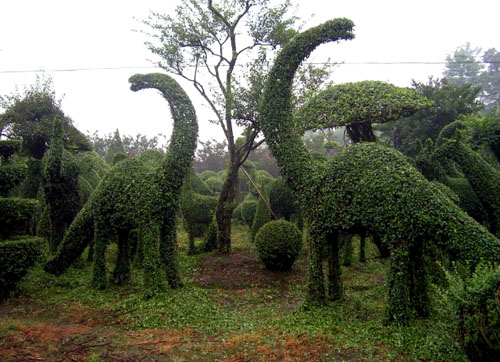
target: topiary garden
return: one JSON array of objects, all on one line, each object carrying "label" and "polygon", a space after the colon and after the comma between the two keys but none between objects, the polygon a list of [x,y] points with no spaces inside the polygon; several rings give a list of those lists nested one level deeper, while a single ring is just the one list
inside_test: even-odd
[{"label": "topiary garden", "polygon": [[[500,359],[500,182],[498,117],[476,119],[464,117],[443,127],[436,140],[417,141],[418,155],[413,159],[379,141],[372,124],[392,122],[435,106],[418,91],[375,81],[330,85],[314,90],[306,101],[298,102],[292,86],[298,69],[319,45],[354,39],[354,23],[341,17],[285,38],[267,75],[258,81],[264,86],[251,126],[259,128],[281,172],[277,179],[245,155],[238,169],[196,172],[192,165],[198,137],[198,119],[190,98],[173,77],[161,73],[137,74],[129,78],[131,90],[157,89],[169,105],[174,128],[166,152],[150,149],[137,155],[126,154],[117,129],[104,158],[98,155],[49,94],[28,93],[25,99],[17,99],[0,118],[1,133],[11,138],[0,141],[0,360],[138,360],[142,359],[219,360],[454,360],[493,361]],[[302,138],[304,131],[344,127],[351,142],[326,141],[335,152],[310,153]],[[216,251],[222,234],[221,225],[233,227],[231,252]],[[232,212],[232,226],[216,220],[216,207]],[[229,204],[219,205],[217,195],[223,192],[233,195]],[[229,176],[235,179],[231,190],[224,180]],[[233,141],[240,146],[248,141],[246,136]]]}]

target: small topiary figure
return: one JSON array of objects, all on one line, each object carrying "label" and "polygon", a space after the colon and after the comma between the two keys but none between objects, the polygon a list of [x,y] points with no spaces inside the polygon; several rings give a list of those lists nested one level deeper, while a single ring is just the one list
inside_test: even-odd
[{"label": "small topiary figure", "polygon": [[260,228],[255,238],[255,243],[258,254],[267,269],[272,270],[287,271],[291,269],[302,248],[302,235],[298,228],[293,224],[285,220],[278,220],[269,222]]}]

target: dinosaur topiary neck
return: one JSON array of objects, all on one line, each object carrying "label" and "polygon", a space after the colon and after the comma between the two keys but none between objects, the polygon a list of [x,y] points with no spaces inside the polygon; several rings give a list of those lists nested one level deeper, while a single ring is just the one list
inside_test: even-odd
[{"label": "dinosaur topiary neck", "polygon": [[297,35],[287,43],[277,57],[268,77],[260,107],[261,119],[260,125],[270,149],[277,160],[281,172],[295,191],[300,191],[303,182],[309,178],[314,166],[314,162],[307,149],[301,141],[301,134],[295,130],[292,121],[292,109],[291,100],[293,79],[298,67],[311,53],[320,44],[334,41],[354,39],[352,31],[354,25],[352,21],[344,18],[331,20]]},{"label": "dinosaur topiary neck", "polygon": [[169,104],[174,125],[165,160],[162,165],[158,180],[165,208],[163,212],[169,212],[168,204],[177,202],[178,195],[184,179],[189,170],[195,152],[198,133],[198,124],[194,107],[189,97],[175,80],[166,74],[160,73],[153,73],[149,74],[136,74],[129,79],[133,91],[150,88],[156,89],[160,91]]}]

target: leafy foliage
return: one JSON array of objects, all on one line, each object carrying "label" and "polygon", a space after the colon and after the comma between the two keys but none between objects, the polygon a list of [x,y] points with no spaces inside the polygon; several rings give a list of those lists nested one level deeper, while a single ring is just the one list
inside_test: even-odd
[{"label": "leafy foliage", "polygon": [[38,211],[38,201],[34,199],[10,198],[6,198],[0,197],[0,239],[6,239],[13,235],[20,235],[33,234],[34,227],[36,223],[35,221]]},{"label": "leafy foliage", "polygon": [[213,219],[217,199],[211,195],[211,190],[192,169],[186,178],[181,194],[180,203],[180,209],[182,214],[184,226],[188,233],[189,241],[189,254],[193,254],[196,252],[195,247],[195,238],[203,236],[206,230],[211,223]]},{"label": "leafy foliage", "polygon": [[255,239],[255,243],[258,254],[267,269],[285,271],[290,270],[292,266],[299,254],[302,247],[302,234],[295,225],[285,220],[271,221],[261,227],[257,233]]},{"label": "leafy foliage", "polygon": [[82,208],[76,216],[64,235],[64,236],[57,253],[50,258],[46,263],[44,267],[45,271],[55,275],[60,275],[80,256],[86,247],[93,243],[94,235],[94,219],[89,203]]},{"label": "leafy foliage", "polygon": [[332,299],[339,299],[342,295],[339,259],[339,232],[343,231],[355,234],[381,235],[391,251],[391,267],[388,279],[388,302],[386,310],[387,319],[404,323],[414,314],[427,317],[429,310],[428,278],[426,268],[429,249],[434,246],[444,249],[451,259],[467,261],[477,264],[482,258],[499,261],[500,242],[485,229],[468,216],[441,192],[434,187],[395,150],[373,143],[356,143],[328,161],[316,161],[301,142],[300,135],[290,124],[292,119],[291,92],[294,73],[301,62],[319,45],[325,42],[353,38],[351,21],[347,19],[335,19],[297,35],[283,49],[278,56],[268,78],[260,108],[262,119],[261,125],[266,141],[277,160],[282,173],[288,184],[299,200],[302,211],[308,222],[311,243],[309,283],[309,298],[314,301],[322,301],[326,297],[321,254],[322,244],[328,245],[328,296]]},{"label": "leafy foliage", "polygon": [[296,111],[296,116],[300,125],[305,129],[332,128],[346,126],[350,137],[353,142],[366,141],[375,141],[375,136],[371,128],[371,123],[383,123],[411,115],[423,109],[430,107],[432,103],[413,89],[397,87],[391,84],[379,81],[363,81],[355,83],[347,83],[336,85],[329,84],[325,89],[319,92],[302,107]]},{"label": "leafy foliage", "polygon": [[272,220],[270,212],[268,207],[262,197],[259,197],[256,208],[255,213],[250,229],[250,240],[254,243],[256,235],[261,227]]},{"label": "leafy foliage", "polygon": [[52,89],[52,84],[50,79],[45,80],[39,80],[36,84],[25,90],[24,95],[17,94],[6,97],[7,101],[2,105],[6,110],[0,117],[0,128],[5,136],[12,139],[23,139],[23,149],[27,152],[29,156],[38,159],[42,158],[49,144],[52,132],[52,125],[53,119],[57,116],[61,117],[64,121],[64,130],[68,137],[65,140],[65,147],[68,148],[90,151],[92,147],[84,135],[73,126],[72,121],[69,117],[65,116],[60,106],[60,102],[56,100],[55,92]]},{"label": "leafy foliage", "polygon": [[11,157],[17,152],[21,149],[22,144],[22,140],[0,140],[0,156],[2,159],[3,163],[6,163],[9,159]]},{"label": "leafy foliage", "polygon": [[243,221],[244,221],[250,228],[254,219],[257,207],[257,201],[259,201],[255,198],[249,198],[244,200],[241,204],[241,216]]},{"label": "leafy foliage", "polygon": [[196,143],[198,127],[194,109],[188,97],[175,80],[163,74],[155,73],[145,75],[137,74],[130,78],[131,90],[136,91],[147,88],[157,88],[169,103],[174,123],[174,127],[167,154],[159,168],[136,160],[126,159],[116,164],[100,183],[86,206],[70,227],[74,234],[72,239],[66,238],[58,254],[48,265],[46,270],[60,273],[68,266],[83,248],[88,239],[88,226],[93,218],[94,240],[94,258],[92,284],[97,288],[104,288],[107,283],[105,260],[106,247],[111,242],[118,242],[118,255],[113,276],[114,281],[118,284],[126,283],[130,277],[131,260],[129,238],[131,231],[138,228],[143,253],[144,295],[151,296],[163,288],[164,274],[171,287],[177,287],[181,284],[177,263],[176,238],[176,214],[178,210],[179,195],[184,178],[189,171]]},{"label": "leafy foliage", "polygon": [[471,361],[494,361],[500,359],[500,340],[498,334],[500,327],[500,303],[499,299],[500,283],[500,267],[493,268],[487,264],[481,264],[471,276],[464,279],[459,276],[454,276],[450,278],[450,284],[451,286],[449,296],[458,316],[458,322],[459,340],[467,355]]},{"label": "leafy foliage", "polygon": [[27,272],[29,268],[33,266],[40,258],[42,254],[42,250],[44,243],[44,239],[37,237],[28,237],[9,240],[4,240],[0,241],[0,299],[16,288],[18,283],[24,276]]},{"label": "leafy foliage", "polygon": [[78,184],[78,168],[71,155],[67,154],[65,158],[63,141],[64,137],[63,122],[62,118],[54,118],[54,129],[49,150],[46,154],[46,164],[44,172],[44,193],[48,208],[49,220],[49,229],[48,238],[51,251],[55,252],[63,238],[64,232],[71,223],[81,206]]},{"label": "leafy foliage", "polygon": [[388,136],[392,145],[406,155],[413,156],[417,155],[417,140],[423,141],[428,138],[435,140],[444,126],[457,120],[460,115],[465,115],[472,114],[482,109],[482,104],[478,100],[480,89],[469,84],[459,85],[455,85],[445,78],[443,79],[434,79],[430,78],[428,83],[413,82],[413,86],[417,92],[433,102],[434,106],[421,111],[412,116],[382,125],[378,127],[384,134]]},{"label": "leafy foliage", "polygon": [[282,177],[280,177],[271,184],[269,188],[269,202],[272,209],[277,218],[283,218],[288,221],[290,221],[293,214],[301,213],[300,212],[296,199],[291,190],[288,186],[285,179]]}]

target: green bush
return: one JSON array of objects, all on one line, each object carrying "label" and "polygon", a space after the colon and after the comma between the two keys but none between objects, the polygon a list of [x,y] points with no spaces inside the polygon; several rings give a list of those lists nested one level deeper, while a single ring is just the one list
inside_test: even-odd
[{"label": "green bush", "polygon": [[10,162],[0,167],[0,196],[6,197],[11,189],[12,189],[21,183],[25,178],[27,174],[27,166],[24,164]]},{"label": "green bush", "polygon": [[161,150],[157,149],[148,149],[150,150],[145,150],[140,153],[136,158],[138,161],[148,164],[148,163],[155,167],[159,167],[163,161],[165,157],[165,153]]},{"label": "green bush", "polygon": [[183,190],[189,190],[199,194],[209,196],[213,195],[212,189],[208,186],[206,182],[195,172],[192,167],[189,172],[184,181]]},{"label": "green bush", "polygon": [[30,234],[35,224],[35,220],[38,210],[38,201],[33,199],[11,198],[4,198],[0,197],[0,239],[6,239],[13,235],[17,235]]},{"label": "green bush", "polygon": [[299,211],[296,205],[296,199],[292,192],[288,186],[284,178],[280,177],[274,181],[271,185],[269,189],[269,202],[273,211],[277,218],[284,218],[289,222],[292,215],[298,213]]},{"label": "green bush", "polygon": [[250,239],[253,243],[255,241],[255,237],[260,228],[271,220],[271,215],[269,211],[268,207],[262,198],[258,199],[255,215],[250,229]]},{"label": "green bush", "polygon": [[458,333],[460,342],[468,357],[472,361],[500,361],[500,266],[493,268],[484,264],[480,264],[476,269],[475,273],[471,277],[464,280],[459,277],[455,277],[450,279],[451,301],[455,308],[458,316]]},{"label": "green bush", "polygon": [[222,178],[218,176],[212,176],[205,180],[206,183],[210,188],[213,192],[220,192],[222,188],[224,182]]},{"label": "green bush", "polygon": [[212,221],[217,201],[217,197],[203,195],[193,192],[185,192],[181,194],[180,209],[182,213],[184,227],[188,233],[189,239],[189,254],[193,254],[195,251],[195,246],[194,241],[195,237],[199,237],[203,236],[207,228]]},{"label": "green bush", "polygon": [[257,205],[257,200],[255,199],[245,199],[241,204],[241,215],[244,222],[245,222],[250,228],[252,224],[255,216]]},{"label": "green bush", "polygon": [[209,178],[215,176],[216,178],[217,174],[218,173],[212,170],[206,170],[202,172],[199,175],[202,180],[205,181]]},{"label": "green bush", "polygon": [[300,252],[302,245],[302,235],[298,228],[293,224],[285,220],[276,220],[268,223],[261,227],[256,236],[255,243],[258,254],[267,269],[285,271],[290,270],[293,264]]},{"label": "green bush", "polygon": [[239,203],[235,209],[233,211],[233,219],[235,219],[241,222],[243,222],[242,214],[241,213],[242,203]]},{"label": "green bush", "polygon": [[8,139],[6,140],[0,140],[0,157],[2,158],[3,162],[7,162],[9,159],[11,157],[17,152],[21,149],[22,142],[21,140],[13,139]]},{"label": "green bush", "polygon": [[42,254],[41,251],[43,246],[44,240],[38,237],[31,237],[11,240],[0,241],[0,298],[4,297],[9,292],[16,289],[18,283],[27,272],[28,269],[35,264]]}]

